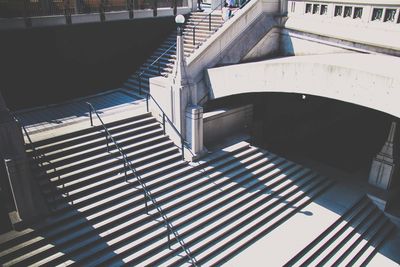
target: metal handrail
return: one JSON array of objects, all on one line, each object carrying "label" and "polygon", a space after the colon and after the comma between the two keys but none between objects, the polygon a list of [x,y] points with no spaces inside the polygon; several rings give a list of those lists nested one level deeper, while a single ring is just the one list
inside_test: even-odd
[{"label": "metal handrail", "polygon": [[[57,169],[56,168],[52,162],[46,159],[46,155],[43,153],[39,153],[36,149],[30,136],[28,132],[25,127],[14,114],[10,111],[9,111],[11,115],[16,123],[23,131],[29,142],[29,144],[33,152],[33,158],[37,163],[38,161],[39,166],[43,168],[43,161],[48,163],[49,164],[51,169],[53,169],[54,173],[57,173]],[[58,181],[62,180],[61,179],[60,175],[58,174]],[[56,186],[54,192],[58,192],[57,191],[58,188]],[[62,188],[66,188],[64,184],[62,184]],[[66,194],[68,198],[69,197],[69,193],[67,192]],[[55,193],[54,196],[54,200],[56,196],[56,194]],[[73,204],[73,199],[71,202],[72,206]]]},{"label": "metal handrail", "polygon": [[[176,133],[179,136],[181,144],[181,152],[182,160],[184,160],[184,148],[187,144],[187,143],[180,132],[178,130],[170,119],[166,114],[159,104],[150,93],[147,93],[146,98],[146,108],[148,113],[149,111],[149,102],[150,98],[152,99],[161,112],[162,114],[162,122],[164,135],[166,132],[165,123],[168,122],[172,128]],[[189,148],[188,150],[190,152],[191,152]]]},{"label": "metal handrail", "polygon": [[[209,31],[212,33],[209,33],[208,37],[214,33],[212,32],[211,31],[211,14],[217,9],[221,7],[222,9],[222,3],[224,2],[222,2],[208,14],[204,16],[202,20],[200,20],[195,26],[194,24],[192,36],[193,36],[193,46],[197,45],[196,44],[195,39],[196,39],[195,35],[195,31],[196,27],[208,17],[209,21]],[[243,8],[250,0],[248,0],[242,4],[239,5],[238,9],[231,13],[230,17],[231,16],[237,12],[238,10]],[[201,46],[204,42],[199,42],[198,46],[197,47]],[[218,28],[216,28],[214,32],[218,30]],[[223,22],[222,22],[221,25],[225,23]]]},{"label": "metal handrail", "polygon": [[196,24],[194,25],[192,30],[193,32],[193,45],[195,45],[195,30],[199,25],[201,23],[206,19],[208,18],[209,22],[209,31],[211,31],[211,15],[215,10],[223,8],[222,7],[222,3],[225,1],[221,1],[219,5],[212,10],[206,15]]},{"label": "metal handrail", "polygon": [[[157,62],[168,52],[174,47],[176,47],[176,42],[175,42],[165,51],[158,57],[148,66],[144,70],[139,73],[141,74],[136,75],[139,83],[139,94],[142,94],[141,82],[141,78],[150,68],[152,66]],[[158,71],[161,76],[160,65],[160,63],[158,66]]]},{"label": "metal handrail", "polygon": [[180,245],[187,255],[191,262],[193,266],[197,266],[197,260],[193,257],[191,252],[177,231],[174,227],[161,207],[157,202],[157,201],[152,195],[151,191],[147,187],[145,183],[142,179],[137,173],[121,147],[117,143],[107,128],[96,110],[91,103],[87,102],[89,108],[90,122],[92,127],[93,125],[92,111],[94,112],[98,118],[102,125],[106,133],[107,149],[109,153],[108,141],[108,137],[114,144],[120,153],[124,162],[125,180],[127,183],[127,174],[126,167],[128,167],[135,176],[137,180],[142,188],[145,200],[145,206],[147,215],[148,213],[148,207],[147,203],[149,199],[150,200],[163,220],[167,228],[168,234],[168,241],[169,247],[171,247],[170,240],[170,234],[172,233],[175,239]]}]

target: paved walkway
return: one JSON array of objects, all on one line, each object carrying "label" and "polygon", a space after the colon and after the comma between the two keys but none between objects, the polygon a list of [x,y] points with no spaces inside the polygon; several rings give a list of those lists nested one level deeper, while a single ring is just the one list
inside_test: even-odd
[{"label": "paved walkway", "polygon": [[[94,106],[105,123],[115,120],[129,117],[146,111],[146,104],[144,98],[130,91],[123,89],[116,89],[101,93],[91,96],[72,100],[58,104],[38,107],[30,109],[22,110],[15,112],[15,115],[26,129],[33,142],[50,137],[63,134],[90,127],[89,111],[89,107],[86,102],[90,102]],[[94,124],[97,125],[99,123],[97,118],[93,117]]]}]

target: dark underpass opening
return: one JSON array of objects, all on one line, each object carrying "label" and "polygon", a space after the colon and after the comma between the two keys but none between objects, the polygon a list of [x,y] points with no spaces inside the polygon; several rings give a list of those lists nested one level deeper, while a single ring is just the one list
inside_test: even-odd
[{"label": "dark underpass opening", "polygon": [[231,96],[209,101],[205,106],[205,112],[223,108],[233,108],[245,105],[253,105],[253,111],[252,120],[249,124],[246,131],[251,137],[252,144],[295,161],[305,160],[323,164],[348,173],[361,173],[368,175],[372,160],[381,148],[387,137],[393,117],[387,114],[378,111],[348,103],[331,99],[307,95],[282,93],[251,93]]}]

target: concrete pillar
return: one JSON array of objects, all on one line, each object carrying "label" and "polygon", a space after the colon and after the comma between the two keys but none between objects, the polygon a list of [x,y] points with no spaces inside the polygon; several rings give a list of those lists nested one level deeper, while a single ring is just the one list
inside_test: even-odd
[{"label": "concrete pillar", "polygon": [[369,176],[369,183],[374,186],[384,190],[389,190],[395,171],[396,164],[394,158],[394,152],[393,148],[394,144],[394,139],[396,131],[396,122],[392,122],[389,133],[388,137],[380,152],[375,157],[372,162],[371,168]]},{"label": "concrete pillar", "polygon": [[189,103],[190,99],[190,78],[187,72],[187,65],[186,60],[184,55],[183,38],[180,26],[177,35],[176,59],[171,76],[172,100],[172,120],[175,126],[184,136],[185,126],[185,113],[186,107]]},{"label": "concrete pillar", "polygon": [[199,106],[195,105],[189,105],[186,110],[186,133],[185,140],[189,143],[191,150],[191,155],[186,155],[193,161],[205,153],[203,142],[203,108]]},{"label": "concrete pillar", "polygon": [[193,155],[187,159],[191,160],[197,158],[198,154],[203,151],[203,145],[202,108],[197,106],[190,106],[192,97],[190,95],[196,95],[196,88],[194,85],[188,72],[187,65],[184,53],[183,42],[183,38],[181,28],[178,28],[176,55],[176,61],[171,76],[172,101],[171,106],[171,119],[175,126],[183,137],[190,145],[190,149]]}]

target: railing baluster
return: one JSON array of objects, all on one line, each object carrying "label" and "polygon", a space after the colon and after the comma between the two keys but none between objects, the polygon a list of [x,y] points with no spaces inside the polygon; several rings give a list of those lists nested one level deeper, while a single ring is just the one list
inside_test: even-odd
[{"label": "railing baluster", "polygon": [[163,118],[162,122],[163,128],[163,134],[165,135],[166,134],[165,123],[165,113],[163,113]]},{"label": "railing baluster", "polygon": [[149,214],[148,204],[147,201],[147,197],[145,189],[143,189],[144,198],[145,206],[145,210],[146,214]]},{"label": "railing baluster", "polygon": [[167,224],[167,233],[168,247],[170,250],[172,249],[171,244],[170,234],[171,232],[170,226]]},{"label": "railing baluster", "polygon": [[110,152],[109,149],[109,145],[108,136],[107,132],[105,132],[106,136],[106,140],[107,150],[108,154]]},{"label": "railing baluster", "polygon": [[184,157],[184,141],[183,136],[179,136],[181,137],[181,146],[182,156],[182,160],[186,159]]},{"label": "railing baluster", "polygon": [[92,127],[93,125],[92,110],[90,106],[89,105],[89,109],[90,123]]},{"label": "railing baluster", "polygon": [[147,94],[146,97],[146,109],[148,113],[149,111],[149,94]]},{"label": "railing baluster", "polygon": [[211,31],[211,12],[209,15],[209,31]]},{"label": "railing baluster", "polygon": [[193,27],[193,44],[195,47],[195,27]]}]

